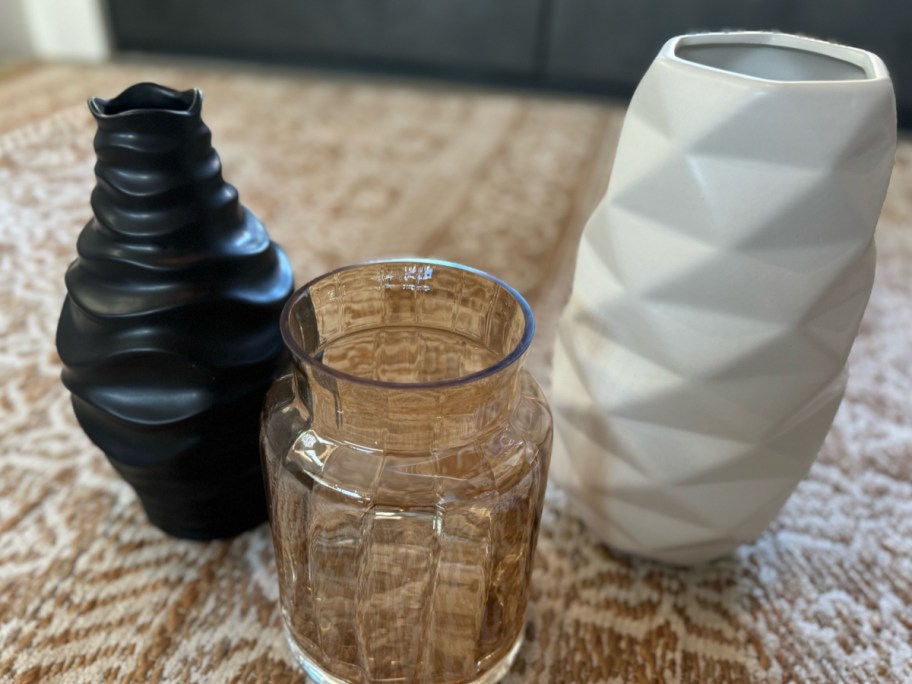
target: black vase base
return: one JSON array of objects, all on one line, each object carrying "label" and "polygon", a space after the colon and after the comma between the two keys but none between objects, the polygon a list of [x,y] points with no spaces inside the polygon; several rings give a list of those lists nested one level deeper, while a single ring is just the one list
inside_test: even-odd
[{"label": "black vase base", "polygon": [[247,477],[226,481],[191,483],[156,483],[160,486],[151,486],[148,482],[143,483],[131,482],[130,477],[125,477],[135,490],[150,523],[170,536],[183,539],[204,541],[234,537],[265,522],[269,515],[260,470],[256,469],[250,472]]}]

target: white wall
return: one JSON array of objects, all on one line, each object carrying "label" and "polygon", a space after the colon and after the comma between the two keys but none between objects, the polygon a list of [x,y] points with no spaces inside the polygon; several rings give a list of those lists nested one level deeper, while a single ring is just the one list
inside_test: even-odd
[{"label": "white wall", "polygon": [[24,9],[24,0],[0,0],[0,57],[25,57],[34,55],[30,33]]},{"label": "white wall", "polygon": [[0,54],[37,57],[39,59],[54,60],[100,61],[108,57],[110,51],[102,0],[0,0]]}]

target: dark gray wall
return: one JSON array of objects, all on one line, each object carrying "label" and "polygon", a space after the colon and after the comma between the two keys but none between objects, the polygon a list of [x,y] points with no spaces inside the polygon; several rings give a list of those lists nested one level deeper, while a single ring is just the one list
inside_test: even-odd
[{"label": "dark gray wall", "polygon": [[902,122],[912,125],[912,0],[511,0],[107,0],[115,46],[122,51],[162,52],[378,69],[391,69],[629,95],[663,42],[673,35],[700,30],[741,29],[774,29],[805,34],[870,49],[883,57],[893,76]]},{"label": "dark gray wall", "polygon": [[280,60],[284,61],[335,60],[360,64],[381,64],[498,74],[526,74],[537,50],[542,0],[109,0],[109,11],[115,42],[118,49]]}]

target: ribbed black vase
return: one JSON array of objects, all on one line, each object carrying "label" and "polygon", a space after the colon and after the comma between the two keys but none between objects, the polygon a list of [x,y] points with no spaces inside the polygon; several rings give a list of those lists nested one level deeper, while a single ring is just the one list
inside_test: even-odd
[{"label": "ribbed black vase", "polygon": [[260,221],[239,203],[236,189],[222,180],[220,159],[211,145],[211,132],[201,119],[201,91],[178,91],[144,82],[131,87],[112,100],[93,98],[87,103],[99,126],[95,139],[97,184],[90,198],[94,216],[78,237],[77,258],[66,272],[67,295],[58,325],[57,347],[64,366],[62,380],[71,393],[76,416],[88,436],[103,450],[114,467],[135,489],[151,522],[171,535],[203,540],[234,535],[265,520],[266,510],[258,451],[258,418],[264,394],[284,360],[278,322],[282,306],[294,287],[289,259],[269,238]]}]

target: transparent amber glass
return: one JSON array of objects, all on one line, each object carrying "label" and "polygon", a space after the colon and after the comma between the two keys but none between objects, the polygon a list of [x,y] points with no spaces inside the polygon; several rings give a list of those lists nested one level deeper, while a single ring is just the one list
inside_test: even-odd
[{"label": "transparent amber glass", "polygon": [[295,362],[267,395],[262,424],[262,450],[283,613],[290,647],[305,670],[317,682],[451,683],[494,682],[506,672],[520,645],[551,448],[551,416],[541,389],[521,365],[535,328],[529,306],[515,290],[486,274],[453,264],[412,260],[366,264],[345,268],[316,279],[293,295],[282,316],[283,336]]}]

